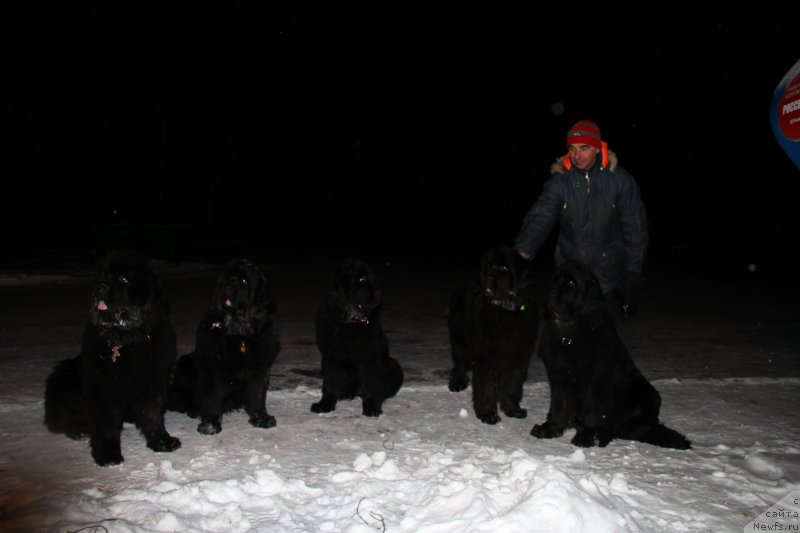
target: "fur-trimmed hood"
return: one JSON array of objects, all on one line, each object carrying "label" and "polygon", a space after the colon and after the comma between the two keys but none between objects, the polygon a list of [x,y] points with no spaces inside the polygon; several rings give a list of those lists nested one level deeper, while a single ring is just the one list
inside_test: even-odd
[{"label": "fur-trimmed hood", "polygon": [[[566,155],[564,156],[559,156],[556,160],[551,166],[550,171],[551,174],[562,174],[566,173],[566,168],[564,164],[564,160],[569,157]],[[618,165],[618,159],[616,155],[613,151],[609,150],[608,153],[608,168],[613,172]]]}]

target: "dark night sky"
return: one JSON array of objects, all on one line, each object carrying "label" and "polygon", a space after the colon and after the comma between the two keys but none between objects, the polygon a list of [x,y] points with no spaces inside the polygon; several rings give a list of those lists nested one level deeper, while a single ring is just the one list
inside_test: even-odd
[{"label": "dark night sky", "polygon": [[[800,246],[796,208],[800,174],[773,138],[768,116],[770,99],[779,81],[798,58],[797,26],[792,17],[740,7],[617,8],[601,1],[568,11],[540,5],[419,7],[387,2],[358,7],[298,8],[275,2],[247,1],[206,3],[10,2],[0,7],[6,37],[2,107],[3,128],[10,136],[3,168],[3,216],[7,246],[92,242],[97,228],[111,223],[186,224],[207,239],[250,239],[274,244],[335,245],[339,243],[483,248],[496,241],[511,242],[525,214],[540,191],[550,163],[564,149],[564,133],[576,119],[594,118],[624,167],[638,179],[649,212],[653,244],[779,248]],[[564,104],[563,115],[553,114],[554,103]]]}]

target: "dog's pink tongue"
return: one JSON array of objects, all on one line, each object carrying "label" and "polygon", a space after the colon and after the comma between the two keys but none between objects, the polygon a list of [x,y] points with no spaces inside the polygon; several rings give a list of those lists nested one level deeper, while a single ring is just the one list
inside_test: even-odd
[{"label": "dog's pink tongue", "polygon": [[97,305],[97,309],[101,311],[106,311],[109,309],[108,308],[104,300],[100,300]]},{"label": "dog's pink tongue", "polygon": [[232,301],[230,299],[226,299],[225,302],[225,306],[228,307],[232,307]]}]

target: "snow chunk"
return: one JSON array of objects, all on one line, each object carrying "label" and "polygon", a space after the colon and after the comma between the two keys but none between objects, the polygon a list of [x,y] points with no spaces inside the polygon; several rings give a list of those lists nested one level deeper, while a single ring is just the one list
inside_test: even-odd
[{"label": "snow chunk", "polygon": [[358,472],[363,472],[372,466],[373,463],[371,458],[365,454],[360,454],[354,462],[354,470]]},{"label": "snow chunk", "polygon": [[745,465],[748,471],[760,477],[771,480],[780,480],[784,475],[783,470],[777,465],[766,457],[757,453],[749,454],[745,459]]}]

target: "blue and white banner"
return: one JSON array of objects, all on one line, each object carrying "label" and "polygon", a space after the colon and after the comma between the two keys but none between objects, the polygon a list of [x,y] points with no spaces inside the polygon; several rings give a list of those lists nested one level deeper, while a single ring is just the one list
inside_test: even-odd
[{"label": "blue and white banner", "polygon": [[780,82],[773,96],[770,111],[770,119],[773,131],[779,143],[795,164],[800,168],[800,60],[797,61]]}]

